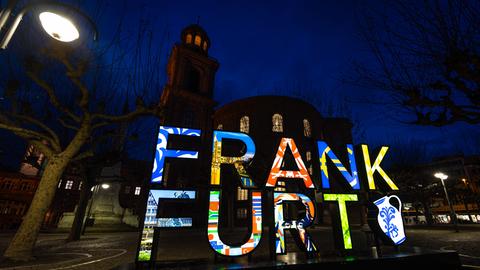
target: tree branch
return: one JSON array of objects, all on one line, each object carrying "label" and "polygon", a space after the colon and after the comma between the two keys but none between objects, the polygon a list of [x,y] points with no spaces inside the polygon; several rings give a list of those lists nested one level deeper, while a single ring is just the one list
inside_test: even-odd
[{"label": "tree branch", "polygon": [[95,155],[93,151],[92,150],[88,150],[86,151],[81,153],[76,156],[72,159],[72,162],[78,161],[82,160],[86,158],[93,157]]},{"label": "tree branch", "polygon": [[94,125],[92,129],[107,125],[111,123],[128,122],[135,120],[139,116],[151,115],[153,116],[162,117],[163,110],[158,106],[151,108],[139,107],[134,111],[121,115],[94,114],[92,115],[92,119],[99,120],[101,121]]},{"label": "tree branch", "polygon": [[81,120],[80,118],[67,108],[61,104],[56,95],[52,87],[46,82],[39,77],[38,74],[34,73],[30,71],[26,71],[27,75],[45,91],[49,97],[50,102],[59,110],[64,113],[72,119],[77,122],[80,122]]},{"label": "tree branch", "polygon": [[40,127],[41,128],[47,132],[51,136],[54,143],[52,146],[56,150],[60,151],[60,147],[61,145],[60,140],[56,133],[50,128],[49,127],[38,120],[34,118],[29,116],[16,114],[12,114],[11,117],[19,119],[23,121],[28,122]]},{"label": "tree branch", "polygon": [[82,83],[81,79],[80,79],[84,72],[84,67],[83,65],[79,65],[79,67],[75,68],[68,60],[66,56],[62,56],[57,58],[64,64],[67,69],[67,70],[66,74],[76,87],[80,90],[81,96],[81,98],[79,104],[80,108],[84,111],[88,111],[89,96],[89,92],[87,87]]},{"label": "tree branch", "polygon": [[74,130],[78,130],[79,128],[75,126],[69,124],[64,121],[63,119],[59,118],[58,119],[58,120],[62,126],[65,126],[63,127],[68,128]]},{"label": "tree branch", "polygon": [[[51,138],[48,137],[42,134],[35,131],[30,130],[10,125],[3,123],[0,122],[0,128],[7,130],[8,130],[14,133],[18,136],[21,137],[30,142],[34,142],[37,141],[42,142],[42,140],[47,141],[50,145],[52,142]],[[44,148],[48,153],[50,155],[55,151],[56,153],[56,149],[53,149],[53,152],[49,147],[44,145],[40,148]],[[47,155],[46,151],[44,154]]]}]

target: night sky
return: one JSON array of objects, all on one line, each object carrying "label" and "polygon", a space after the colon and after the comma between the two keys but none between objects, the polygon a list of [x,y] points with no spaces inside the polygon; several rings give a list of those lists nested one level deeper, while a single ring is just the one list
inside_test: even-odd
[{"label": "night sky", "polygon": [[[297,1],[108,1],[101,16],[95,18],[100,32],[100,43],[109,41],[112,30],[120,18],[124,18],[124,30],[135,33],[140,19],[149,24],[155,35],[155,45],[164,50],[163,66],[174,43],[179,41],[181,30],[187,25],[198,22],[207,32],[211,41],[210,55],[219,61],[220,67],[216,77],[215,99],[222,105],[234,100],[250,96],[269,94],[290,95],[311,101],[324,116],[347,116],[357,125],[354,129],[354,143],[383,144],[401,148],[404,142],[413,140],[428,145],[428,156],[433,157],[463,152],[469,154],[478,153],[479,145],[477,138],[480,133],[478,127],[461,124],[440,128],[411,126],[400,121],[408,121],[408,116],[401,114],[389,107],[364,103],[365,99],[376,102],[381,102],[375,92],[344,81],[353,74],[353,62],[361,62],[371,66],[373,61],[359,33],[357,16],[368,5],[379,5],[381,1]],[[93,13],[97,2],[82,2],[78,5],[88,13]],[[477,145],[470,148],[469,143]]]},{"label": "night sky", "polygon": [[210,55],[221,63],[216,78],[215,98],[221,105],[233,100],[251,96],[266,94],[276,94],[300,97],[312,101],[321,113],[326,116],[348,116],[358,125],[354,131],[355,143],[383,144],[401,147],[408,141],[413,141],[428,145],[428,157],[454,154],[462,152],[467,154],[478,153],[478,143],[472,148],[468,144],[475,144],[480,133],[478,127],[461,124],[439,128],[431,127],[420,127],[402,123],[409,120],[408,115],[404,115],[389,107],[364,103],[366,97],[375,102],[381,102],[381,98],[374,92],[367,89],[357,87],[345,81],[352,76],[354,61],[370,65],[373,61],[366,46],[359,33],[357,17],[368,6],[378,6],[381,1],[339,1],[326,0],[322,1],[146,1],[140,4],[136,1],[127,4],[129,11],[148,19],[158,30],[159,37],[166,30],[168,38],[162,40],[167,43],[165,55],[169,52],[174,42],[178,41],[182,28],[199,20],[199,24],[207,31],[211,40]]}]

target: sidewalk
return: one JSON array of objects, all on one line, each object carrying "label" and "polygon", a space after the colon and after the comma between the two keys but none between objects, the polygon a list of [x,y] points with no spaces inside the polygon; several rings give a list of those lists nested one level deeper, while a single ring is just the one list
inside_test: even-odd
[{"label": "sidewalk", "polygon": [[[406,230],[411,229],[431,229],[450,230],[454,230],[454,225],[452,224],[434,224],[430,225],[424,224],[420,224],[416,225],[405,225]],[[480,224],[459,224],[457,225],[459,230],[480,230]]]},{"label": "sidewalk", "polygon": [[[133,233],[110,234],[102,233],[87,233],[80,241],[70,242],[66,242],[67,234],[50,233],[45,233],[41,234],[38,240],[34,251],[34,255],[38,260],[26,262],[12,262],[6,261],[0,262],[0,268],[3,270],[11,270],[16,269],[20,270],[31,269],[48,270],[73,269],[98,269],[109,269],[133,261],[136,248],[136,240],[139,234],[135,232]],[[0,251],[3,253],[13,234],[0,234]]]}]

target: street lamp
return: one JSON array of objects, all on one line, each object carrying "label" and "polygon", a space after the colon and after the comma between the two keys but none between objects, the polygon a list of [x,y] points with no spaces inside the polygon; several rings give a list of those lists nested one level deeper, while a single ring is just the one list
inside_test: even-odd
[{"label": "street lamp", "polygon": [[79,34],[78,30],[74,24],[68,19],[55,13],[49,12],[43,12],[38,15],[43,28],[51,37],[62,42],[71,42],[79,38]]},{"label": "street lamp", "polygon": [[[47,7],[57,8],[58,7],[71,11],[83,17],[92,27],[94,34],[93,40],[96,40],[98,35],[95,25],[91,18],[90,18],[80,10],[74,7],[64,3],[52,1],[40,1],[38,2],[30,3],[24,6],[19,12],[0,43],[0,49],[6,49],[12,37],[19,25],[25,14],[34,8],[44,9],[44,11],[39,14],[39,20],[44,30],[53,38],[62,42],[71,42],[79,38],[80,35],[78,29],[72,21],[65,16],[49,9],[47,11]],[[10,1],[7,7],[0,12],[0,30],[4,27],[17,1]]]},{"label": "street lamp", "polygon": [[441,172],[438,172],[434,174],[435,177],[440,179],[444,190],[445,194],[450,210],[450,215],[454,225],[455,230],[456,232],[460,231],[458,229],[456,214],[452,205],[450,201],[446,187],[444,182],[448,177],[449,176]]}]

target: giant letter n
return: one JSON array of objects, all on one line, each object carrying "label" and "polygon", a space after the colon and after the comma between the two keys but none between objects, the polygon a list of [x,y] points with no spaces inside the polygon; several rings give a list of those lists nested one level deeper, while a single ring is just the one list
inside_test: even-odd
[{"label": "giant letter n", "polygon": [[326,142],[322,141],[317,142],[320,159],[320,164],[322,180],[322,184],[323,188],[330,188],[327,164],[327,155],[350,185],[354,190],[359,190],[360,188],[354,152],[352,145],[347,144],[347,150],[350,164],[351,174],[349,174],[346,168],[337,157],[329,147]]}]

